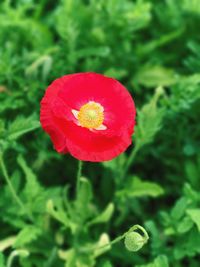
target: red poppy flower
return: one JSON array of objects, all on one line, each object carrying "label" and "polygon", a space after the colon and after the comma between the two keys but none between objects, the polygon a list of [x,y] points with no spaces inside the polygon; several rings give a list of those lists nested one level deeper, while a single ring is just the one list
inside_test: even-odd
[{"label": "red poppy flower", "polygon": [[131,143],[131,137],[134,127],[136,110],[131,96],[125,87],[116,80],[96,73],[79,73],[77,74],[67,75],[57,79],[48,87],[44,96],[41,102],[41,107],[40,120],[43,128],[50,136],[56,150],[60,153],[69,153],[79,160],[96,162],[110,160],[126,150]]}]

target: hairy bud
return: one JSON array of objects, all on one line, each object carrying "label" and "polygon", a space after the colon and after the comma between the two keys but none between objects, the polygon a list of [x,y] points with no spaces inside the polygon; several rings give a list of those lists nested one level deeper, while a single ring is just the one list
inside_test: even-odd
[{"label": "hairy bud", "polygon": [[[147,244],[147,242],[149,238],[148,234],[144,228],[142,226],[138,225],[135,225],[129,229],[129,231],[124,234],[125,241],[124,239],[125,247],[130,251],[135,252],[141,249],[146,242]],[[138,230],[143,233],[143,235],[135,231]]]},{"label": "hairy bud", "polygon": [[127,250],[135,252],[141,249],[146,242],[145,238],[143,236],[136,232],[129,232],[131,233],[127,233],[125,237],[124,244],[125,242],[125,248],[126,246]]}]

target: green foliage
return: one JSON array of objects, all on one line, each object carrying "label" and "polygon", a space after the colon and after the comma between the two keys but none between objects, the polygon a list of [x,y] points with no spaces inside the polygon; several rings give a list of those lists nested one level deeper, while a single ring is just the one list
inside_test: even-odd
[{"label": "green foliage", "polygon": [[14,244],[13,246],[16,248],[24,247],[27,244],[38,238],[38,237],[41,233],[41,230],[38,228],[32,225],[28,225],[22,229],[18,234]]},{"label": "green foliage", "polygon": [[117,196],[120,197],[142,197],[146,196],[157,197],[163,194],[164,194],[164,190],[161,186],[156,183],[148,181],[142,180],[139,178],[135,176],[136,177],[131,177],[126,183],[126,188],[117,192]]},{"label": "green foliage", "polygon": [[9,140],[14,140],[25,134],[38,128],[39,128],[40,125],[37,119],[34,119],[34,116],[29,117],[27,118],[19,116],[18,116],[16,120],[15,120],[9,125],[8,130],[6,134],[6,136],[8,139]]},{"label": "green foliage", "polygon": [[169,267],[168,261],[166,256],[162,255],[158,256],[152,263],[145,265],[141,265],[137,267]]},{"label": "green foliage", "polygon": [[191,209],[187,210],[187,213],[191,219],[197,226],[199,231],[200,231],[200,209]]},{"label": "green foliage", "polygon": [[160,97],[163,93],[163,91],[162,87],[158,87],[154,96],[150,101],[150,102],[143,106],[142,109],[138,111],[138,124],[136,127],[136,131],[134,136],[135,140],[136,150],[140,149],[142,146],[147,144],[153,141],[154,136],[161,127],[161,123],[164,115],[163,109],[158,107],[158,101]]},{"label": "green foliage", "polygon": [[31,200],[42,192],[42,188],[39,183],[36,176],[33,172],[27,165],[27,164],[22,156],[23,155],[19,155],[17,159],[17,161],[19,165],[22,169],[25,175],[26,180],[26,184],[23,191],[27,198],[28,198]]},{"label": "green foliage", "polygon": [[[199,267],[200,241],[200,182],[199,178],[200,168],[200,128],[199,124],[200,110],[200,42],[198,26],[200,22],[200,0],[170,0],[166,1],[152,0],[63,0],[57,1],[15,0],[2,0],[0,4],[0,163],[0,229],[0,267],[5,267],[11,257],[15,257],[12,266],[19,267],[95,267],[129,266],[152,267],[182,266]],[[111,161],[100,164],[84,163],[79,192],[75,193],[75,184],[77,164],[72,157],[58,154],[54,151],[49,138],[40,128],[39,117],[40,101],[48,84],[56,78],[67,73],[94,71],[119,79],[128,89],[133,96],[137,109],[135,133],[133,137],[133,146],[125,153]],[[109,240],[124,233],[132,224],[143,223],[150,234],[150,241],[139,253],[133,253],[126,251],[122,244],[109,245]],[[27,253],[28,257],[23,257],[23,250]]]},{"label": "green foliage", "polygon": [[89,222],[89,225],[97,224],[101,223],[105,223],[109,221],[110,220],[112,216],[114,211],[114,207],[113,203],[109,203],[108,205],[103,212],[99,214],[99,215]]},{"label": "green foliage", "polygon": [[140,69],[140,70],[136,75],[136,79],[138,83],[147,87],[154,87],[158,85],[163,86],[169,86],[175,83],[177,79],[175,74],[173,70],[165,68],[161,66],[157,65],[145,65],[144,67]]}]

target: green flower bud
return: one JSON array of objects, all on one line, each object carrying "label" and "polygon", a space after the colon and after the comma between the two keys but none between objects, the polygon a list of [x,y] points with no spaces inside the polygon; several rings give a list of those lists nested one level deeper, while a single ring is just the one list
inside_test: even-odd
[{"label": "green flower bud", "polygon": [[135,252],[141,249],[146,242],[146,240],[143,236],[138,233],[133,231],[134,232],[128,232],[125,237],[124,244],[125,242],[125,248],[126,246],[127,250]]}]

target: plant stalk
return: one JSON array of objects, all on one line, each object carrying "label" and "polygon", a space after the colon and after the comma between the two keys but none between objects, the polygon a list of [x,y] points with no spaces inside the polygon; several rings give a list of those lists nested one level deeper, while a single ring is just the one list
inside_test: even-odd
[{"label": "plant stalk", "polygon": [[78,169],[77,174],[76,189],[76,197],[78,197],[78,195],[80,187],[80,180],[82,173],[83,161],[78,161]]},{"label": "plant stalk", "polygon": [[21,208],[25,210],[25,207],[19,197],[18,197],[16,192],[12,184],[8,175],[8,174],[5,163],[4,162],[3,156],[4,155],[0,154],[0,164],[2,171],[4,177],[10,191],[13,197],[14,200],[15,198],[15,200],[20,207]]}]

